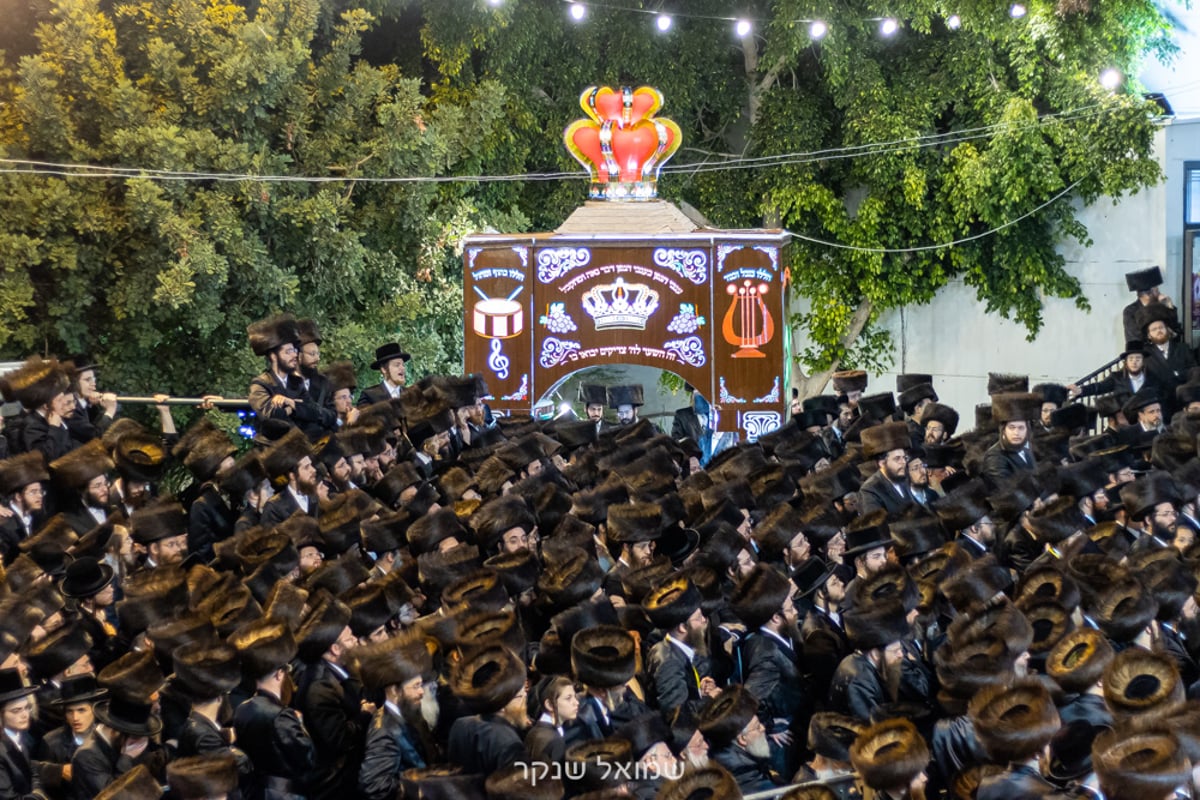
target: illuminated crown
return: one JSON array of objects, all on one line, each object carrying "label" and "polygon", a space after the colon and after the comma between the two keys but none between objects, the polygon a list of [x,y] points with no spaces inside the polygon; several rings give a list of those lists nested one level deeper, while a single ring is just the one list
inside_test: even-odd
[{"label": "illuminated crown", "polygon": [[681,145],[680,127],[668,119],[653,119],[663,102],[662,94],[650,87],[643,86],[635,90],[625,86],[618,90],[609,87],[590,87],[581,94],[580,103],[589,118],[572,123],[564,132],[564,143],[571,154],[588,170],[592,180],[590,195],[591,199],[644,200],[656,197],[656,181],[661,168]]},{"label": "illuminated crown", "polygon": [[658,292],[644,284],[627,284],[619,276],[614,283],[593,286],[582,297],[582,305],[587,314],[593,318],[596,330],[623,329],[644,330],[648,319],[659,308]]}]

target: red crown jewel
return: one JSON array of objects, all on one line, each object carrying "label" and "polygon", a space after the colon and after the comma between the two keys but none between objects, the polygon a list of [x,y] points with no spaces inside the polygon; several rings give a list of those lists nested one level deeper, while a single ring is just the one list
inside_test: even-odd
[{"label": "red crown jewel", "polygon": [[581,96],[579,103],[589,118],[574,122],[564,130],[564,142],[569,152],[588,170],[592,181],[589,195],[593,199],[624,200],[644,200],[656,197],[656,183],[659,170],[681,145],[680,127],[671,120],[654,118],[664,102],[661,93],[652,87],[644,86],[637,88],[588,87]]}]

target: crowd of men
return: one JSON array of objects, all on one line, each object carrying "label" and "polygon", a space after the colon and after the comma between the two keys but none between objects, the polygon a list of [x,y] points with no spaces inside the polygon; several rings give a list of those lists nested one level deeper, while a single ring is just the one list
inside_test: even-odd
[{"label": "crowd of men", "polygon": [[[320,369],[321,334],[314,322],[280,315],[249,327],[250,344],[267,365],[248,390],[260,427],[248,450],[206,416],[179,435],[164,409],[159,432],[121,417],[88,358],[32,358],[0,379],[3,396],[23,409],[7,421],[0,464],[0,716],[0,798],[384,798],[726,800],[778,788],[788,800],[844,798],[1097,798],[1151,800],[1193,796],[1200,765],[1200,622],[1197,611],[1200,384],[1170,305],[1160,297],[1138,303],[1120,374],[1087,385],[1029,384],[1025,376],[993,375],[971,431],[926,375],[900,375],[895,392],[870,386],[865,372],[837,372],[831,394],[793,401],[791,421],[757,441],[714,449],[704,399],[677,414],[671,436],[638,417],[642,387],[582,386],[583,417],[492,417],[480,376],[432,376],[408,383],[409,355],[395,342],[375,351],[380,383],[359,391],[348,363]],[[1131,290],[1155,277],[1133,275]]]}]

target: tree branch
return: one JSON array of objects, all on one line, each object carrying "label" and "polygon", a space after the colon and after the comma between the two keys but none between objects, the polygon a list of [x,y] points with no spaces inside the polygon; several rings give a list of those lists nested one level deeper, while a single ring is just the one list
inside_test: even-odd
[{"label": "tree branch", "polygon": [[[839,342],[842,348],[848,350],[862,332],[870,318],[874,309],[872,301],[864,299],[859,304],[851,318]],[[832,375],[840,366],[840,359],[835,359],[828,369],[809,376],[802,376],[800,380],[796,382],[801,398],[803,399],[821,394]]]}]

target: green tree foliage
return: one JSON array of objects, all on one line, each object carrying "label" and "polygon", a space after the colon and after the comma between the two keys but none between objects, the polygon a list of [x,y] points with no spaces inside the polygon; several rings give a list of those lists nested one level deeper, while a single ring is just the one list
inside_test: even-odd
[{"label": "green tree foliage", "polygon": [[[498,171],[562,169],[571,165],[552,133],[578,116],[577,95],[587,84],[651,84],[665,92],[665,115],[684,127],[684,146],[674,163],[696,166],[660,180],[661,193],[693,204],[716,223],[729,226],[782,225],[799,234],[852,249],[796,240],[792,253],[794,289],[813,309],[796,318],[811,344],[799,356],[816,375],[808,389],[818,391],[837,364],[882,367],[889,357],[888,337],[870,325],[886,309],[927,302],[951,280],[972,285],[989,311],[1018,320],[1034,338],[1042,325],[1042,297],[1066,297],[1087,308],[1079,283],[1066,270],[1056,247],[1065,238],[1088,241],[1071,199],[1048,202],[1066,190],[1084,204],[1134,191],[1160,179],[1152,153],[1153,109],[1134,92],[1108,93],[1097,82],[1103,69],[1114,67],[1131,76],[1145,54],[1170,55],[1166,23],[1150,0],[1029,0],[1025,17],[1013,20],[1006,1],[882,0],[780,0],[747,5],[746,13],[770,22],[739,42],[726,22],[681,18],[666,36],[655,32],[648,16],[590,6],[585,24],[571,24],[557,3],[508,2],[500,13],[462,3],[425,3],[425,37],[444,84],[460,90],[492,79],[507,86],[508,136],[489,164]],[[536,223],[551,227],[577,203],[583,189],[574,185],[527,185],[498,189],[534,214]],[[824,153],[758,169],[713,170],[732,157]],[[688,0],[687,14],[727,16],[730,5],[719,0]],[[1003,231],[951,248],[891,252],[965,239],[1004,226]],[[901,33],[890,39],[878,35],[878,20],[886,15],[901,20]],[[805,18],[828,21],[830,34],[814,45]],[[951,30],[944,21],[959,14],[961,29]],[[1013,222],[1049,202],[1037,215]]]},{"label": "green tree foliage", "polygon": [[[245,326],[279,309],[314,316],[324,327],[327,357],[354,357],[363,368],[377,343],[398,337],[416,356],[420,371],[454,370],[461,354],[460,270],[453,247],[464,232],[493,223],[460,191],[444,191],[437,184],[368,182],[374,177],[443,175],[476,158],[477,138],[497,126],[503,88],[484,80],[457,94],[454,102],[430,103],[417,79],[388,64],[373,66],[360,57],[362,38],[374,22],[364,9],[334,11],[314,0],[264,0],[251,10],[219,0],[156,0],[102,5],[95,0],[53,0],[36,31],[37,51],[0,67],[0,156],[28,161],[137,167],[131,178],[0,175],[0,346],[6,356],[90,349],[107,369],[106,385],[145,391],[244,393],[249,375],[262,368],[246,345]],[[154,180],[153,170],[349,179],[306,183],[259,180]],[[503,216],[501,224],[525,224]]]}]

